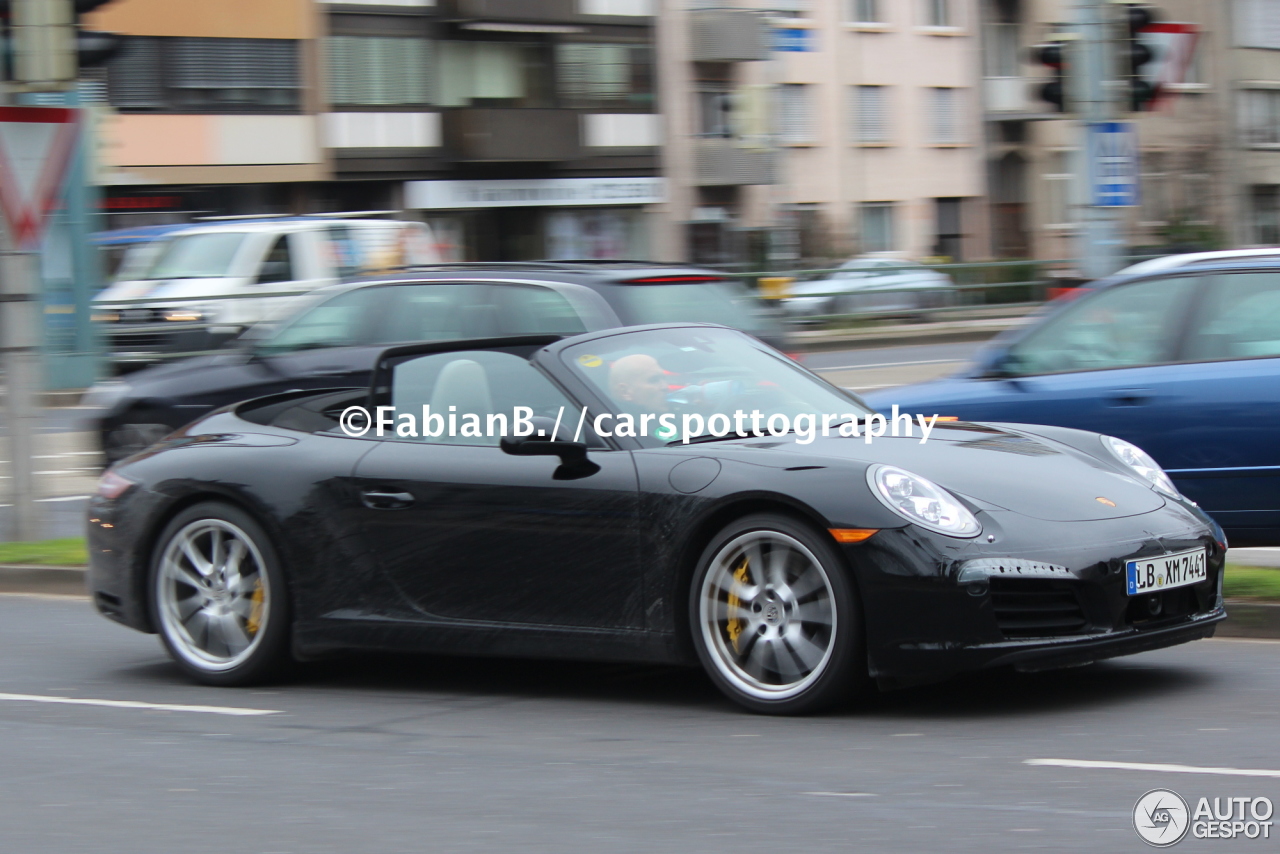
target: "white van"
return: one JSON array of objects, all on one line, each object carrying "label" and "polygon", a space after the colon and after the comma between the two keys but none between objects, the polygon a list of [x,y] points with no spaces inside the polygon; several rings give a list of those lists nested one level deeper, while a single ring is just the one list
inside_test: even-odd
[{"label": "white van", "polygon": [[103,333],[110,359],[118,364],[146,364],[163,358],[212,350],[259,322],[273,320],[288,313],[295,298],[350,276],[440,261],[441,257],[429,228],[422,223],[387,220],[299,218],[245,219],[196,225],[167,234],[129,260],[118,279],[94,299],[94,317]]}]

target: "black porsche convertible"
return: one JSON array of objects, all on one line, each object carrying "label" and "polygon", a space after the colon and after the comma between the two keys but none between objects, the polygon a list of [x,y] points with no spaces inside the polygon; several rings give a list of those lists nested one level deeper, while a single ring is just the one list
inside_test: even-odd
[{"label": "black porsche convertible", "polygon": [[860,690],[1004,665],[1033,670],[1069,666],[1208,637],[1225,616],[1220,583],[1227,545],[1221,532],[1140,449],[1117,439],[1072,429],[898,419],[888,420],[752,337],[723,327],[685,324],[603,331],[567,338],[537,336],[401,346],[382,353],[368,388],[281,393],[217,410],[106,472],[89,508],[90,589],[100,612],[140,631],[158,633],[178,666],[202,683],[235,686],[270,679],[291,661],[357,648],[463,654],[698,663],[730,698],[755,712],[796,713],[822,708]]}]

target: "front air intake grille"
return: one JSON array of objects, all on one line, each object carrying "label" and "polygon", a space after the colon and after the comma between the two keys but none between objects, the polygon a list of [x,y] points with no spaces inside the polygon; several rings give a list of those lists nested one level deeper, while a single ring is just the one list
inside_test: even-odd
[{"label": "front air intake grille", "polygon": [[997,624],[1004,635],[1009,638],[1043,637],[1075,634],[1085,629],[1087,622],[1073,582],[1046,579],[1000,578],[990,578],[990,595]]}]

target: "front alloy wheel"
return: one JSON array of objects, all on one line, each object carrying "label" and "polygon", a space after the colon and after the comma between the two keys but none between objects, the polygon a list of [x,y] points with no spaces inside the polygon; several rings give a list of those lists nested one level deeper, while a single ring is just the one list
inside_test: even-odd
[{"label": "front alloy wheel", "polygon": [[812,711],[835,702],[857,685],[861,629],[853,592],[833,543],[817,531],[783,516],[767,515],[749,517],[729,526],[708,546],[695,577],[692,615],[695,645],[709,674],[725,694],[753,711],[788,714]]},{"label": "front alloy wheel", "polygon": [[287,637],[287,607],[277,561],[266,534],[247,514],[227,505],[211,503],[192,507],[177,516],[162,535],[152,570],[152,600],[155,624],[169,653],[185,671],[201,682],[222,685],[248,684],[265,678],[282,663]]}]

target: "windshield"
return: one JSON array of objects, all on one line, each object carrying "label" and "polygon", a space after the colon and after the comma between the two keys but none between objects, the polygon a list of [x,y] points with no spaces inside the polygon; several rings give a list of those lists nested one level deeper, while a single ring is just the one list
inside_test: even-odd
[{"label": "windshield", "polygon": [[[636,431],[636,439],[648,447],[660,446],[680,438],[681,432],[662,429],[662,420],[684,427],[686,414],[691,426],[700,421],[704,430],[692,431],[707,437],[737,435],[739,423],[744,433],[763,432],[774,416],[785,416],[788,424],[798,423],[797,415],[816,415],[820,427],[823,414],[832,414],[829,424],[838,424],[872,412],[852,396],[807,372],[789,359],[749,336],[731,330],[707,328],[674,328],[617,334],[564,349],[561,355],[566,364],[598,391],[620,417],[629,414],[639,427],[642,416],[649,416],[649,429]],[[754,429],[751,416],[756,412],[760,417]],[[773,422],[781,430],[782,417]]]},{"label": "windshield", "polygon": [[759,300],[740,286],[724,282],[703,282],[705,283],[627,285],[619,288],[623,304],[622,319],[629,325],[641,325],[657,323],[705,322],[728,326],[757,334],[775,332],[775,324],[762,307]]},{"label": "windshield", "polygon": [[174,237],[161,247],[147,274],[141,278],[150,279],[219,278],[227,276],[238,251],[246,237],[246,233],[222,232],[196,234]]}]

